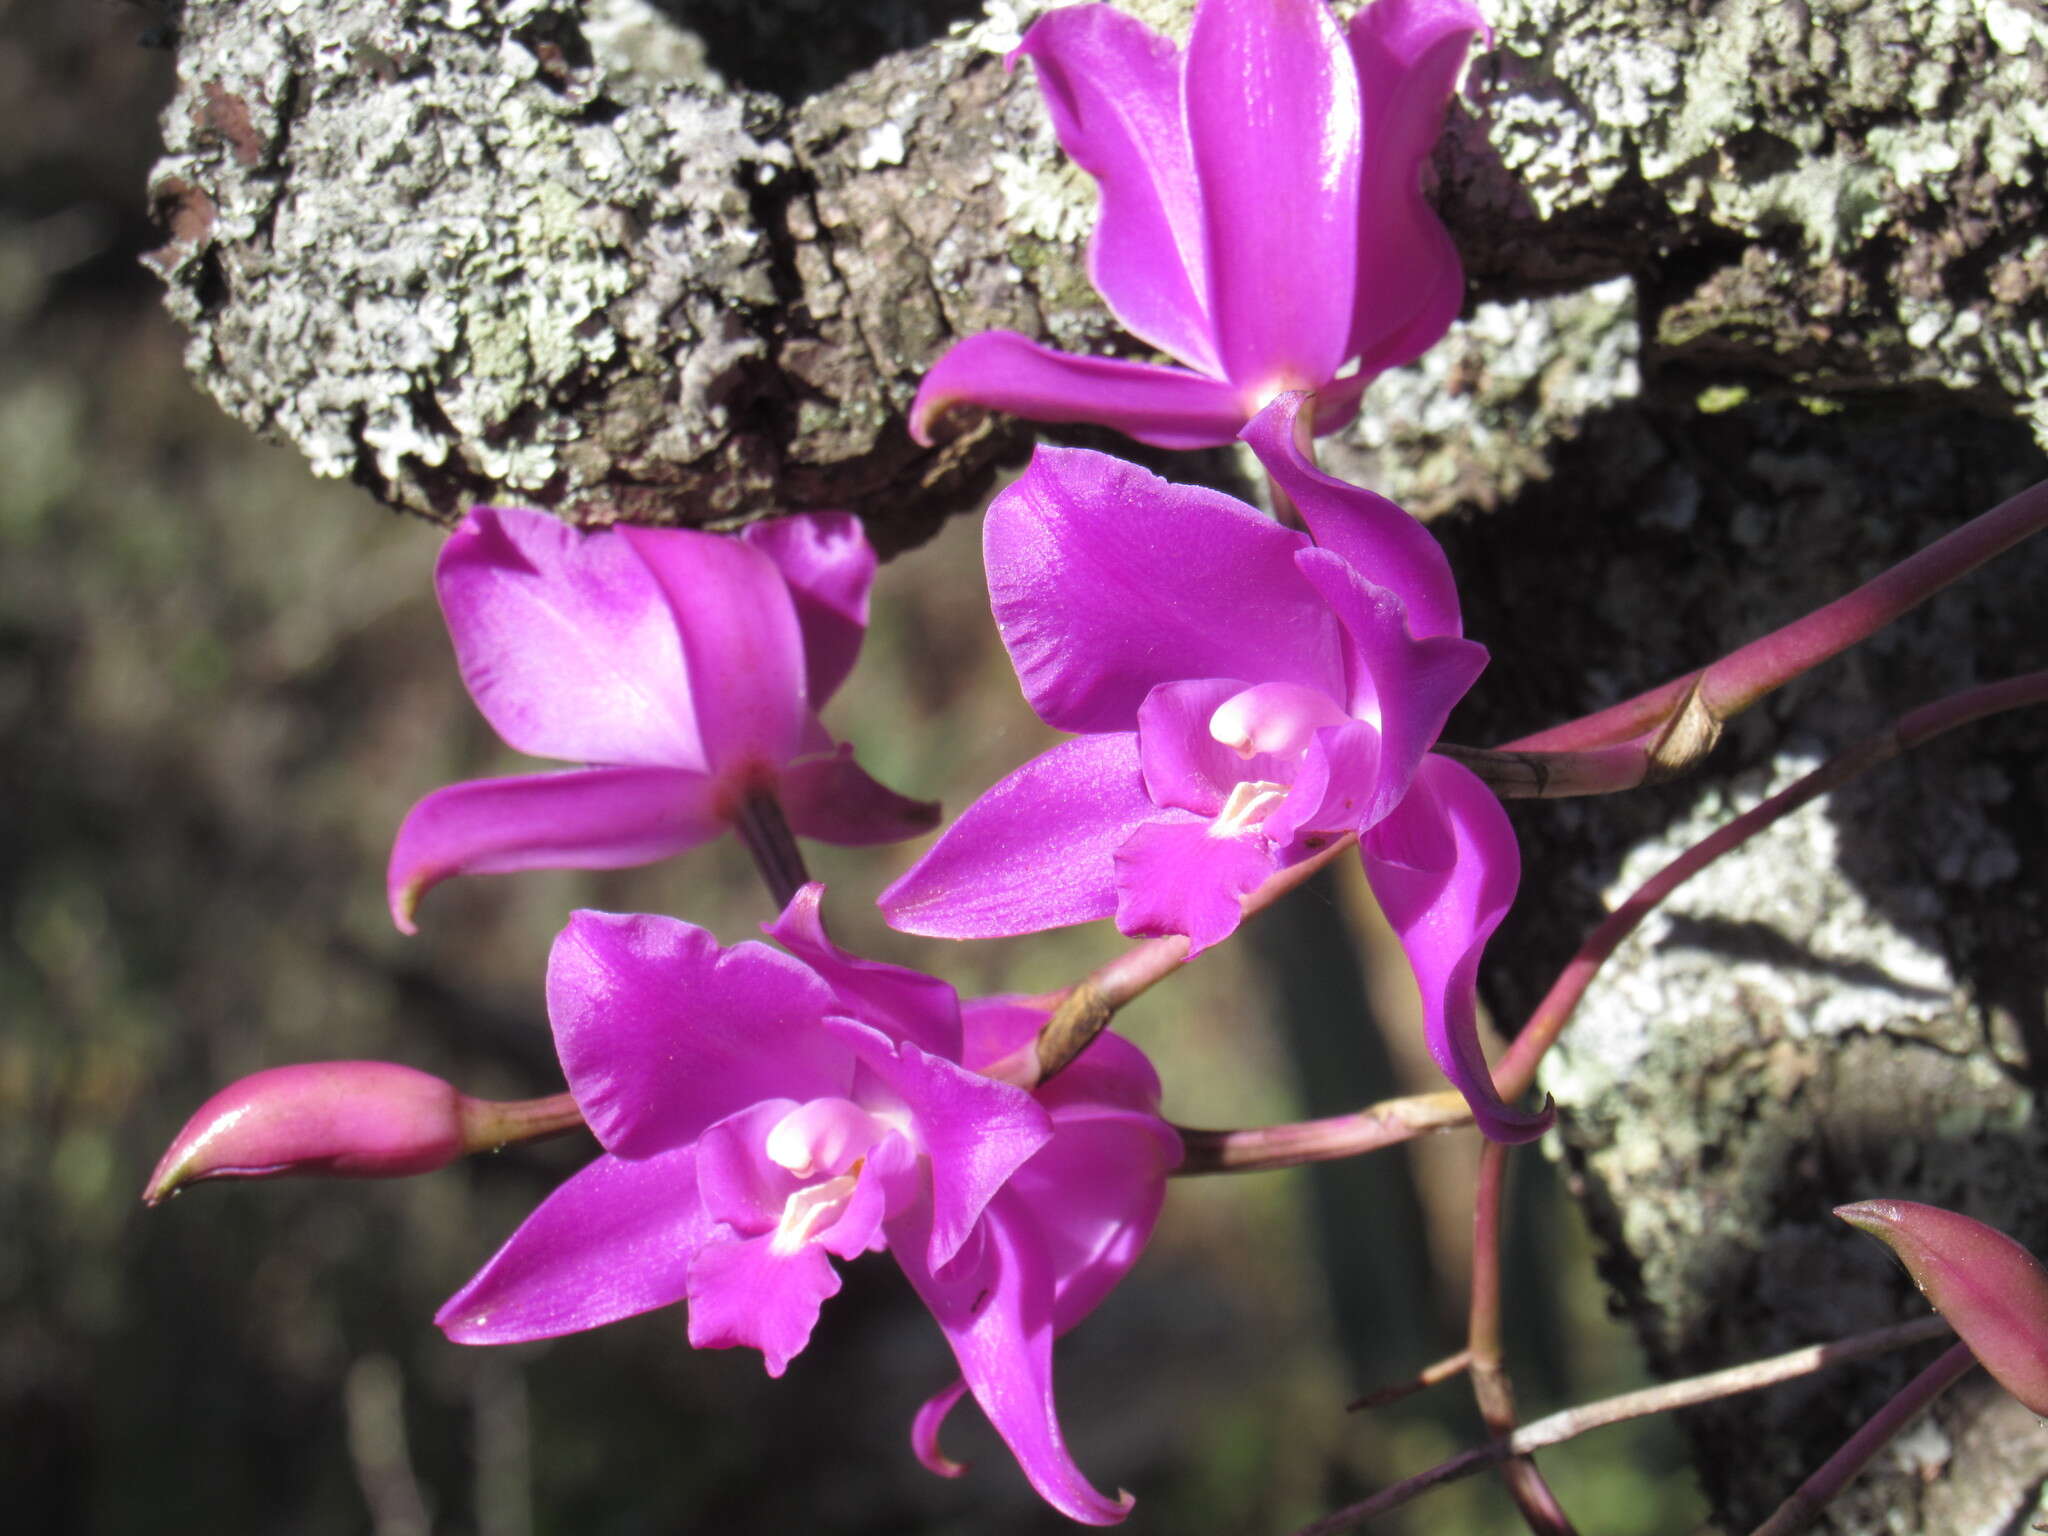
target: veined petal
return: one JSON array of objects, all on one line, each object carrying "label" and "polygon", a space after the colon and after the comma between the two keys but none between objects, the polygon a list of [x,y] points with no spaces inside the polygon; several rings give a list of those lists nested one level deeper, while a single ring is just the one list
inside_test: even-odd
[{"label": "veined petal", "polygon": [[415,932],[414,914],[424,893],[442,880],[458,875],[500,873],[529,869],[613,869],[653,862],[718,836],[727,825],[717,807],[715,781],[694,771],[655,767],[606,767],[464,782],[431,793],[413,807],[398,830],[387,871],[387,895],[394,922],[402,932]]},{"label": "veined petal", "polygon": [[511,1343],[581,1331],[683,1300],[691,1256],[713,1229],[698,1201],[693,1148],[687,1146],[638,1161],[602,1155],[561,1185],[527,1219],[476,1276],[442,1307],[434,1320],[456,1343]]},{"label": "veined petal", "polygon": [[798,960],[751,941],[725,949],[702,928],[664,917],[578,911],[556,939],[550,958],[546,992],[558,1053],[577,1105],[607,1151],[642,1157],[693,1141],[711,1125],[764,1099],[844,1096],[851,1084],[853,1058],[819,1026],[837,1004],[830,988]]},{"label": "veined petal", "polygon": [[936,827],[942,814],[938,802],[914,800],[899,794],[872,778],[854,760],[851,746],[841,744],[829,754],[800,757],[783,768],[778,778],[777,798],[794,833],[837,846],[873,846],[920,836]]},{"label": "veined petal", "polygon": [[992,1196],[1053,1136],[1050,1117],[1027,1090],[976,1073],[905,1042],[897,1044],[854,1020],[834,1019],[826,1026],[908,1111],[929,1162],[932,1194],[927,1263],[936,1270],[953,1261]]},{"label": "veined petal", "polygon": [[1313,549],[1296,557],[1300,569],[1324,596],[1345,629],[1352,678],[1350,707],[1353,715],[1378,722],[1383,745],[1376,797],[1362,809],[1360,826],[1371,826],[1400,799],[1424,755],[1438,740],[1451,711],[1485,669],[1489,653],[1478,643],[1446,634],[1417,639],[1410,631],[1407,611],[1395,591],[1365,578],[1353,565],[1327,549]]},{"label": "veined petal", "polygon": [[1055,9],[1033,25],[1012,57],[1031,57],[1061,147],[1098,184],[1099,212],[1088,255],[1091,280],[1127,331],[1205,375],[1222,377],[1208,317],[1202,209],[1181,101],[1181,61],[1173,42],[1105,3]]},{"label": "veined petal", "polygon": [[842,1284],[824,1249],[809,1242],[787,1252],[778,1250],[772,1235],[743,1238],[716,1236],[700,1245],[688,1266],[689,1342],[696,1348],[752,1347],[761,1350],[769,1376],[780,1378],[792,1358],[806,1346],[819,1316],[823,1301],[838,1292]]},{"label": "veined petal", "polygon": [[948,349],[924,376],[910,411],[909,426],[915,441],[930,446],[932,425],[951,405],[970,403],[1038,422],[1099,422],[1147,444],[1178,451],[1218,446],[1231,442],[1244,423],[1246,411],[1233,387],[1200,374],[1152,363],[1065,353],[1038,344],[1014,331],[998,330],[973,334]]},{"label": "veined petal", "polygon": [[752,545],[730,536],[667,528],[620,528],[620,532],[643,561],[665,595],[681,645],[691,699],[707,766],[719,776],[753,763],[778,765],[798,753],[810,715],[804,639],[791,592],[775,562]]},{"label": "veined petal", "polygon": [[911,1040],[930,1053],[952,1060],[961,1059],[961,1006],[955,989],[939,979],[917,971],[852,955],[836,945],[825,929],[821,913],[826,886],[812,881],[797,892],[778,919],[763,930],[804,962],[831,987],[843,1011],[876,1028],[894,1040]]},{"label": "veined petal", "polygon": [[1046,723],[1075,732],[1128,730],[1153,686],[1190,678],[1241,677],[1253,682],[1290,681],[1338,695],[1343,685],[1337,631],[1324,603],[1294,567],[1293,556],[1307,541],[1223,493],[1167,482],[1134,465],[1090,451],[1039,447],[1024,475],[993,499],[985,524],[984,553],[993,611],[1028,701]]},{"label": "veined petal", "polygon": [[1262,835],[1213,836],[1209,820],[1170,810],[1132,833],[1116,851],[1117,927],[1128,937],[1182,934],[1189,938],[1188,959],[1232,934],[1242,920],[1242,898],[1258,887],[1277,867],[1275,856]]},{"label": "veined petal", "polygon": [[[889,1247],[948,1339],[966,1383],[1034,1487],[1055,1509],[1081,1523],[1100,1525],[1119,1523],[1132,1507],[1129,1495],[1107,1500],[1080,1473],[1064,1443],[1052,1395],[1053,1274],[1044,1239],[1021,1200],[1003,1190],[991,1202],[969,1247],[940,1275],[927,1264],[926,1212],[918,1211],[890,1225]],[[931,1452],[937,1456],[935,1422]]]},{"label": "veined petal", "polygon": [[1164,683],[1149,692],[1139,710],[1139,752],[1147,793],[1156,805],[1210,818],[1222,810],[1233,788],[1240,782],[1291,782],[1296,766],[1294,759],[1261,752],[1245,758],[1215,738],[1210,724],[1220,706],[1247,691],[1250,684],[1226,678]]},{"label": "veined petal", "polygon": [[1482,1132],[1496,1141],[1521,1142],[1540,1136],[1554,1118],[1550,1109],[1533,1115],[1508,1107],[1497,1093],[1478,1038],[1475,987],[1484,945],[1508,910],[1520,878],[1519,850],[1511,826],[1497,799],[1476,775],[1448,758],[1425,757],[1408,795],[1364,840],[1363,857],[1370,884],[1408,957],[1421,993],[1426,1042],[1440,1069],[1466,1099]]},{"label": "veined petal", "polygon": [[1352,18],[1348,40],[1360,77],[1364,106],[1357,301],[1350,332],[1350,353],[1359,356],[1364,377],[1414,359],[1441,337],[1463,305],[1464,279],[1458,254],[1438,216],[1421,195],[1421,172],[1441,129],[1445,110],[1472,38],[1487,31],[1482,17],[1469,0],[1375,0]]},{"label": "veined petal", "polygon": [[877,902],[892,928],[933,937],[982,938],[1035,932],[1108,917],[1115,908],[1112,858],[1132,829],[1158,812],[1144,792],[1134,732],[1081,737],[1060,745],[1019,768],[972,803],[919,861],[883,893]]},{"label": "veined petal", "polygon": [[858,518],[842,511],[777,516],[745,526],[740,539],[772,560],[789,588],[802,636],[809,704],[820,710],[841,685],[856,661],[868,620],[870,590],[877,559]]},{"label": "veined petal", "polygon": [[1388,499],[1322,473],[1308,461],[1295,441],[1295,419],[1309,397],[1290,393],[1277,398],[1248,425],[1242,435],[1276,483],[1300,509],[1316,545],[1342,557],[1364,578],[1393,591],[1404,605],[1413,634],[1422,637],[1463,633],[1454,580],[1441,546],[1421,524]]},{"label": "veined petal", "polygon": [[1348,356],[1357,264],[1362,116],[1358,72],[1324,0],[1206,0],[1197,12],[1188,46],[1184,98],[1195,165],[1202,191],[1213,320],[1224,372],[1243,398],[1263,399],[1272,389],[1315,388],[1333,376]]},{"label": "veined petal", "polygon": [[532,755],[581,762],[702,768],[704,764],[674,623],[662,594],[639,559],[615,531],[582,533],[541,512],[518,508],[475,507],[446,541],[436,563],[435,584],[464,682],[480,710],[507,744]]}]

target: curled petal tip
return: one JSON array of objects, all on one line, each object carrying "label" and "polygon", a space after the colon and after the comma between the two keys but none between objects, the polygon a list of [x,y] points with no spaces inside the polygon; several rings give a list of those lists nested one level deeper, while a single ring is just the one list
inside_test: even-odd
[{"label": "curled petal tip", "polygon": [[190,1119],[157,1164],[142,1197],[152,1207],[187,1184],[220,1177],[264,1178],[293,1174],[350,1177],[388,1177],[429,1171],[447,1164],[465,1150],[464,1099],[451,1084],[414,1069],[385,1062],[341,1061],[272,1068],[239,1080],[213,1096]]},{"label": "curled petal tip", "polygon": [[1970,1217],[1916,1202],[1880,1199],[1839,1206],[1834,1214],[1888,1246],[1927,1298],[2003,1387],[2037,1415],[2048,1416],[2048,1270],[2016,1240]]},{"label": "curled petal tip", "polygon": [[423,873],[414,875],[390,888],[388,896],[389,909],[396,928],[405,935],[412,936],[417,935],[416,913],[424,894],[435,882],[434,877]]}]

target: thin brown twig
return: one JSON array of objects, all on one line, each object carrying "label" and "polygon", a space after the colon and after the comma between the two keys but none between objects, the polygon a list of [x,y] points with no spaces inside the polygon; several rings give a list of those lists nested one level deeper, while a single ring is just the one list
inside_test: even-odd
[{"label": "thin brown twig", "polygon": [[1470,1365],[1471,1353],[1468,1348],[1428,1365],[1411,1377],[1374,1390],[1346,1404],[1346,1412],[1358,1412],[1387,1406],[1464,1373]]},{"label": "thin brown twig", "polygon": [[1931,1316],[1694,1377],[1612,1397],[1558,1412],[1516,1430],[1512,1436],[1469,1450],[1300,1529],[1294,1536],[1330,1536],[1400,1507],[1428,1489],[1469,1476],[1513,1455],[1526,1454],[1561,1444],[1591,1431],[1652,1414],[1677,1410],[1772,1386],[1834,1366],[1936,1338],[1951,1331],[1943,1317]]}]

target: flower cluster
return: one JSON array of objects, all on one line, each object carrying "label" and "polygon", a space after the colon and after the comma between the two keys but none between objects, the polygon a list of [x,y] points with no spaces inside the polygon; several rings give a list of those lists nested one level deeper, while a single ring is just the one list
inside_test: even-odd
[{"label": "flower cluster", "polygon": [[[391,915],[409,933],[424,892],[453,875],[642,864],[736,831],[783,909],[762,943],[726,945],[675,917],[575,912],[553,945],[546,997],[567,1094],[495,1105],[390,1063],[333,1063],[260,1074],[215,1097],[165,1155],[148,1195],[221,1175],[418,1173],[485,1146],[584,1125],[601,1151],[542,1204],[438,1315],[450,1338],[479,1345],[557,1336],[683,1302],[692,1345],[757,1348],[774,1376],[807,1344],[844,1261],[887,1250],[939,1323],[961,1374],[916,1417],[913,1448],[940,1473],[939,1425],[971,1393],[1045,1500],[1078,1522],[1113,1523],[1130,1504],[1098,1493],[1067,1453],[1053,1404],[1052,1341],[1086,1317],[1140,1257],[1183,1149],[1143,1054],[1109,1032],[1040,1071],[1049,1000],[961,999],[938,978],[848,955],[830,939],[797,842],[886,843],[931,830],[938,810],[877,784],[817,718],[855,663],[876,559],[850,515],[782,516],[731,535],[633,528],[578,533],[539,511],[477,507],[446,542],[435,579],[462,676],[482,714],[511,748],[576,767],[446,786],[419,800],[397,833],[387,878]],[[1390,502],[1319,472],[1306,445],[1352,416],[1366,382],[1440,336],[1463,297],[1457,255],[1421,193],[1421,168],[1479,17],[1465,0],[1377,0],[1342,30],[1321,0],[1204,0],[1184,51],[1103,4],[1052,11],[1024,38],[1063,146],[1101,187],[1091,273],[1129,331],[1185,366],[1066,356],[1006,332],[969,337],[931,369],[911,415],[922,438],[950,402],[968,401],[1041,419],[1101,421],[1168,448],[1247,440],[1305,532],[1213,491],[1171,484],[1104,454],[1046,448],[988,511],[986,561],[993,614],[1032,708],[1075,739],[1020,768],[978,800],[880,901],[897,928],[954,939],[1016,934],[1111,916],[1128,936],[1185,935],[1188,957],[1228,938],[1262,885],[1334,843],[1352,841],[1415,969],[1431,1050],[1489,1135],[1520,1140],[1546,1123],[1502,1102],[1475,1037],[1474,972],[1519,879],[1515,841],[1490,790],[1432,747],[1487,655],[1465,637],[1448,565],[1431,535]]]}]

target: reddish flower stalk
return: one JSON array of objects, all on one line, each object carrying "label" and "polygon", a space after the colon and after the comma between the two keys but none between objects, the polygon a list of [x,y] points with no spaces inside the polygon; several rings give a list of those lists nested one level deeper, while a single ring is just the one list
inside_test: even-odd
[{"label": "reddish flower stalk", "polygon": [[1558,1037],[1599,969],[1618,947],[1662,901],[1694,875],[1786,815],[1868,769],[1955,728],[2007,710],[2048,702],[2048,670],[1967,690],[1900,716],[1888,729],[1847,750],[1716,831],[1669,864],[1592,931],[1513,1042],[1495,1073],[1498,1091],[1510,1101],[1530,1090],[1542,1057]]},{"label": "reddish flower stalk", "polygon": [[1694,695],[1713,728],[1792,679],[1860,642],[1973,570],[2048,525],[2048,481],[2024,491],[1940,539],[1849,594],[1709,664],[1619,704],[1506,744],[1509,751],[1582,751],[1655,737]]},{"label": "reddish flower stalk", "polygon": [[1816,1471],[1752,1534],[1756,1536],[1794,1536],[1810,1527],[1827,1505],[1864,1467],[1870,1460],[1944,1391],[1977,1363],[1967,1343],[1958,1341],[1913,1379]]},{"label": "reddish flower stalk", "polygon": [[[1488,1429],[1498,1438],[1511,1437],[1517,1424],[1513,1386],[1504,1362],[1501,1302],[1502,1197],[1509,1146],[1488,1140],[1482,1147],[1475,1193],[1473,1259],[1468,1328],[1469,1367],[1475,1400]],[[1575,1528],[1530,1455],[1519,1453],[1506,1457],[1500,1468],[1502,1480],[1533,1536],[1576,1536]]]}]

